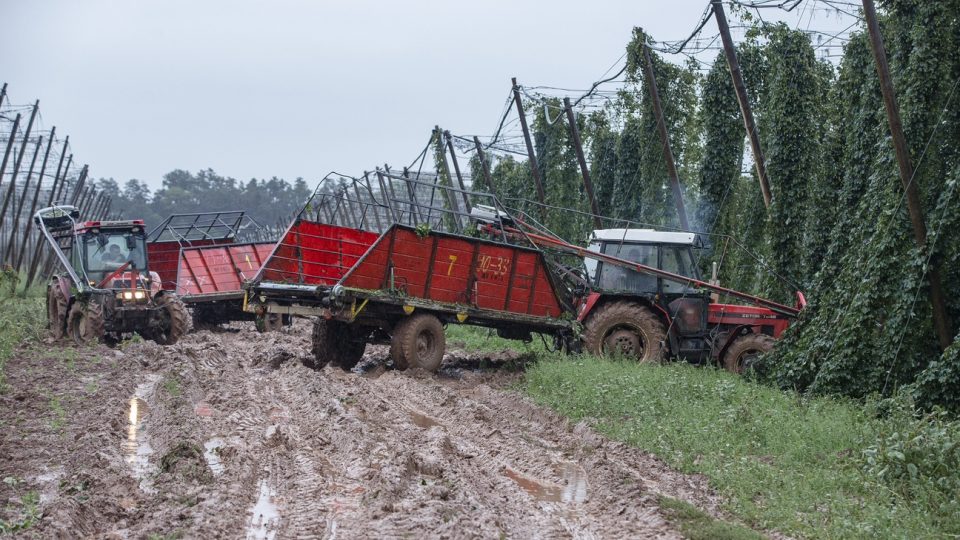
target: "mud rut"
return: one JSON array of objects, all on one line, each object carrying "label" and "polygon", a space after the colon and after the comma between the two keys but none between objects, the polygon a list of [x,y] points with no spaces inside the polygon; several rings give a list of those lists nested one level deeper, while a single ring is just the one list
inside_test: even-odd
[{"label": "mud rut", "polygon": [[322,538],[399,537],[580,537],[678,538],[657,507],[657,494],[684,499],[718,516],[717,501],[701,477],[678,474],[647,454],[601,437],[584,424],[574,425],[508,389],[517,376],[502,370],[474,370],[479,356],[454,351],[446,356],[441,374],[397,372],[385,367],[387,348],[370,346],[357,374],[330,367],[318,372],[302,367],[301,358],[309,352],[305,322],[281,332],[259,335],[249,325],[223,332],[198,331],[171,348],[141,342],[116,351],[102,346],[81,351],[61,344],[37,346],[19,352],[7,365],[9,390],[0,399],[4,430],[0,438],[2,476],[17,479],[0,485],[0,495],[13,503],[0,517],[9,520],[17,516],[15,501],[29,489],[40,494],[41,520],[24,535],[135,538],[178,531],[187,537]]}]

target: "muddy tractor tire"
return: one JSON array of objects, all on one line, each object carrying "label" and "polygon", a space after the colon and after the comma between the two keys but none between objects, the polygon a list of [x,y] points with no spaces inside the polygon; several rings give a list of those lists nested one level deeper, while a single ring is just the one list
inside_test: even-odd
[{"label": "muddy tractor tire", "polygon": [[102,306],[94,301],[82,302],[77,301],[72,306],[68,317],[67,326],[69,332],[74,341],[79,345],[88,345],[103,342],[105,337],[105,325]]},{"label": "muddy tractor tire", "polygon": [[585,352],[598,356],[609,356],[619,354],[636,359],[641,362],[659,362],[664,358],[663,344],[666,339],[666,330],[662,321],[648,307],[634,302],[624,301],[617,301],[600,306],[589,317],[585,323],[583,338]]},{"label": "muddy tractor tire", "polygon": [[68,315],[69,315],[67,298],[64,295],[58,282],[55,280],[48,285],[47,290],[46,304],[48,317],[47,326],[51,336],[54,340],[58,340],[64,337],[66,331]]},{"label": "muddy tractor tire", "polygon": [[165,293],[156,298],[156,303],[160,308],[161,319],[159,327],[150,332],[148,338],[161,345],[174,345],[189,329],[190,316],[186,307],[177,295],[170,293]]},{"label": "muddy tractor tire", "polygon": [[366,348],[366,342],[357,339],[349,325],[342,322],[318,318],[314,323],[312,341],[313,365],[307,365],[315,369],[321,369],[329,363],[346,371],[352,370],[362,358]]},{"label": "muddy tractor tire", "polygon": [[437,317],[428,313],[419,313],[402,320],[394,329],[391,341],[391,356],[397,369],[419,368],[432,372],[439,370],[445,351],[445,336],[443,326]]},{"label": "muddy tractor tire", "polygon": [[768,352],[774,348],[776,342],[774,338],[770,336],[751,332],[735,339],[725,352],[722,359],[723,367],[728,371],[739,374],[751,366],[761,354]]},{"label": "muddy tractor tire", "polygon": [[279,331],[284,327],[282,314],[274,313],[265,313],[263,314],[258,314],[255,318],[255,324],[257,331],[261,333]]}]

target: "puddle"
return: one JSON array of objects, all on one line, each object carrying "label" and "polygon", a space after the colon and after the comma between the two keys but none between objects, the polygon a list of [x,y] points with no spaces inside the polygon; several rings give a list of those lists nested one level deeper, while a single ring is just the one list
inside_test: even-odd
[{"label": "puddle", "polygon": [[581,503],[587,501],[587,477],[585,472],[578,464],[568,462],[562,464],[565,486],[560,486],[540,481],[523,475],[509,468],[505,468],[505,475],[515,482],[525,491],[539,500],[550,502],[573,503]]},{"label": "puddle", "polygon": [[252,516],[247,528],[246,538],[260,540],[273,540],[276,536],[279,525],[280,518],[278,506],[275,502],[276,494],[269,486],[266,480],[261,480],[259,488],[259,494],[258,499],[251,511]]},{"label": "puddle", "polygon": [[147,428],[144,424],[144,419],[149,413],[149,407],[144,399],[156,384],[159,376],[138,386],[128,403],[127,420],[127,438],[121,445],[121,450],[125,460],[131,466],[134,476],[139,482],[141,489],[149,493],[154,491],[149,478],[154,469],[150,463],[149,458],[154,452],[152,447],[146,439]]},{"label": "puddle", "polygon": [[409,414],[412,422],[417,426],[424,429],[428,429],[434,426],[441,426],[441,424],[432,418],[426,415],[419,413],[410,411]]},{"label": "puddle", "polygon": [[218,449],[223,447],[225,443],[221,438],[212,438],[204,443],[204,457],[211,471],[215,475],[221,475],[224,471],[224,466],[219,455]]}]

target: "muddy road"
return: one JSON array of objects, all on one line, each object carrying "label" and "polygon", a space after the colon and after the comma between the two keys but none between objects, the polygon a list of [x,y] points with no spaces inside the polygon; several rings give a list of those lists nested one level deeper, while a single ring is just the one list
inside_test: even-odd
[{"label": "muddy road", "polygon": [[332,368],[313,372],[300,363],[309,350],[307,322],[272,334],[257,334],[250,325],[191,334],[177,345],[164,348],[149,342],[79,349],[65,343],[24,345],[7,364],[7,389],[0,397],[0,493],[5,503],[0,515],[6,527],[25,537],[363,538],[368,537],[679,538],[657,505],[658,494],[681,498],[717,516],[716,501],[703,478],[679,474],[647,454],[601,437],[584,424],[575,425],[527,400],[511,388],[520,376],[472,353],[449,352],[441,373],[396,372],[385,365],[389,356],[386,347],[371,347],[356,373]]}]

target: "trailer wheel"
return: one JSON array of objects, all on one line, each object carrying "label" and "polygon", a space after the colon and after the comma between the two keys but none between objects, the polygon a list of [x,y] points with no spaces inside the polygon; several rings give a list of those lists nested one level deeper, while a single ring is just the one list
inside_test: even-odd
[{"label": "trailer wheel", "polygon": [[366,347],[366,343],[357,339],[349,325],[341,322],[318,318],[314,323],[313,333],[312,350],[314,357],[312,368],[320,369],[329,363],[346,371],[353,369],[363,356]]},{"label": "trailer wheel", "polygon": [[64,337],[67,317],[68,316],[67,301],[57,281],[53,281],[47,288],[47,299],[48,328],[54,340],[58,340]]},{"label": "trailer wheel", "polygon": [[738,374],[751,367],[760,355],[773,349],[776,342],[774,338],[770,336],[751,332],[736,338],[723,355],[723,365],[726,370]]},{"label": "trailer wheel", "polygon": [[78,345],[94,344],[103,341],[105,336],[105,324],[101,305],[93,301],[83,303],[78,301],[74,303],[70,311],[67,325],[71,336]]},{"label": "trailer wheel", "polygon": [[609,356],[617,353],[636,358],[639,362],[657,362],[663,359],[663,343],[666,338],[666,330],[661,320],[648,308],[638,303],[626,301],[618,301],[602,305],[593,312],[586,321],[583,336],[586,352],[598,356]]},{"label": "trailer wheel", "polygon": [[442,324],[436,316],[428,313],[419,313],[404,320],[395,328],[391,346],[391,356],[398,368],[415,367],[434,372],[440,367],[445,350],[445,336]]},{"label": "trailer wheel", "polygon": [[284,325],[282,315],[275,313],[263,313],[265,314],[255,316],[255,324],[257,331],[261,333],[277,331],[281,330]]},{"label": "trailer wheel", "polygon": [[150,332],[149,338],[161,345],[173,345],[188,331],[188,311],[180,298],[171,292],[159,296],[156,300],[157,305],[162,308],[160,312],[160,323],[158,328]]}]

